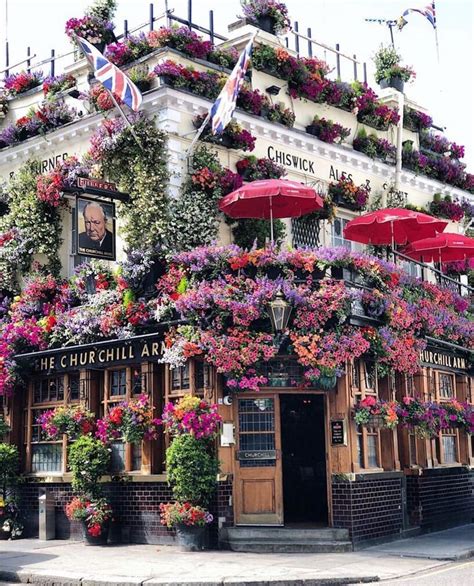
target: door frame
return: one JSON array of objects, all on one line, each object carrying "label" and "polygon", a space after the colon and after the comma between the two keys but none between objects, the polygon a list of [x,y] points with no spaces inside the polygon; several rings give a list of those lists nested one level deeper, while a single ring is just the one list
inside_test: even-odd
[{"label": "door frame", "polygon": [[[333,527],[332,483],[331,480],[332,472],[332,453],[330,439],[330,412],[329,393],[335,391],[303,390],[296,390],[293,388],[279,388],[264,387],[257,393],[249,393],[235,394],[232,404],[232,413],[237,436],[239,432],[238,419],[238,400],[245,397],[251,399],[265,398],[271,396],[278,402],[278,414],[280,418],[280,395],[289,395],[294,393],[300,395],[323,395],[325,438],[326,466],[326,482],[327,504],[328,517],[327,522],[329,527]],[[239,480],[239,475],[240,469],[237,462],[237,458],[238,440],[233,447],[234,452],[233,457],[235,464],[234,468],[235,474],[233,485],[234,521],[234,525],[237,526],[238,507],[240,506],[237,488]],[[276,444],[281,447],[281,426],[280,421],[275,425],[280,435]],[[283,511],[283,469],[281,472],[281,506]],[[281,453],[276,456],[281,458]]]}]

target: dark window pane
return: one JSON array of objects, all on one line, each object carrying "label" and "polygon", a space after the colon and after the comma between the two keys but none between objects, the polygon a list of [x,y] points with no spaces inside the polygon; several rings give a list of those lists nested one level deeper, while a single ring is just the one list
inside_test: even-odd
[{"label": "dark window pane", "polygon": [[367,435],[367,449],[368,463],[368,467],[372,468],[373,467],[378,467],[377,450],[377,435]]},{"label": "dark window pane", "polygon": [[122,396],[126,394],[126,369],[121,369],[110,372],[110,396]]},{"label": "dark window pane", "polygon": [[37,444],[32,446],[32,472],[60,472],[62,468],[62,444]]},{"label": "dark window pane", "polygon": [[71,401],[74,401],[79,400],[80,396],[80,381],[78,373],[77,375],[70,375],[69,378],[69,396]]},{"label": "dark window pane", "polygon": [[140,443],[135,443],[133,444],[132,445],[132,470],[135,471],[140,471],[141,469],[142,457],[142,444]]},{"label": "dark window pane", "polygon": [[111,470],[114,472],[119,472],[125,470],[125,444],[121,442],[115,442],[111,444]]}]

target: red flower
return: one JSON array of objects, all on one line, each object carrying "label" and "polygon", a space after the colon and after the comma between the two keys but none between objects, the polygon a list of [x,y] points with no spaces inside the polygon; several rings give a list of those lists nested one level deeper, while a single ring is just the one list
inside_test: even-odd
[{"label": "red flower", "polygon": [[111,410],[109,414],[109,418],[111,422],[119,426],[122,422],[123,411],[121,407],[116,407]]},{"label": "red flower", "polygon": [[101,535],[101,528],[100,524],[92,524],[88,529],[88,533],[92,536],[97,537]]}]

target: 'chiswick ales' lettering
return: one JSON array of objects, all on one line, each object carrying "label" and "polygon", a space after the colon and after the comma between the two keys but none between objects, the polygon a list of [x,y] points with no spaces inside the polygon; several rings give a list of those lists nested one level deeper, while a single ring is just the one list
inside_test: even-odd
[{"label": "'chiswick ales' lettering", "polygon": [[284,152],[274,148],[273,146],[269,146],[267,152],[268,158],[277,163],[288,167],[310,173],[315,174],[315,167],[314,169],[315,162],[297,155],[293,155],[289,153]]}]

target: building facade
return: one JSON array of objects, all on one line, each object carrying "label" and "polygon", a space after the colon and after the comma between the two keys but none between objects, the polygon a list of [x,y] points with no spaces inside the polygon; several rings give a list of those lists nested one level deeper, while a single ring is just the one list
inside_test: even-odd
[{"label": "building facade", "polygon": [[[268,383],[257,391],[229,392],[224,377],[205,361],[193,357],[183,366],[172,369],[161,361],[168,326],[166,322],[128,339],[99,339],[90,343],[19,353],[16,358],[26,374],[12,397],[3,397],[3,409],[11,431],[8,440],[19,446],[27,482],[21,487],[27,536],[38,535],[38,489],[45,488],[55,496],[57,538],[76,538],[76,528],[68,522],[62,509],[72,496],[67,459],[68,438],[53,442],[44,439],[37,418],[43,411],[62,405],[83,404],[99,416],[119,402],[147,392],[158,414],[166,403],[190,393],[217,403],[224,422],[218,444],[220,467],[217,495],[211,508],[216,517],[214,539],[223,547],[247,550],[255,536],[238,528],[266,528],[266,540],[280,527],[325,529],[319,538],[337,549],[470,522],[474,514],[474,437],[458,427],[443,429],[436,437],[422,438],[399,426],[393,429],[356,425],[352,417],[355,404],[368,397],[390,401],[408,396],[442,404],[454,399],[474,405],[474,385],[469,348],[431,339],[421,357],[421,368],[415,375],[393,374],[379,378],[376,364],[366,356],[349,363],[333,388],[298,385],[304,376],[301,367],[291,354],[279,355],[261,367]],[[294,125],[288,126],[237,108],[234,119],[256,139],[253,154],[284,167],[287,178],[309,184],[325,195],[330,183],[346,178],[369,189],[372,204],[379,197],[383,207],[395,199],[405,205],[428,206],[436,193],[473,202],[470,191],[403,168],[398,189],[393,189],[394,165],[353,149],[352,143],[361,129],[396,145],[396,124],[383,131],[360,122],[355,113],[330,104],[296,97],[282,78],[254,66],[250,84],[282,109],[294,113]],[[111,475],[103,481],[119,521],[114,538],[121,541],[168,543],[174,534],[159,524],[159,504],[171,500],[164,460],[168,440],[163,433],[158,440],[134,444],[114,443]],[[154,79],[152,88],[144,94],[143,110],[167,136],[166,149],[170,198],[178,199],[188,171],[186,153],[194,134],[193,120],[208,110],[212,101],[187,89],[173,86],[163,77]],[[14,176],[28,159],[35,158],[41,172],[48,172],[70,155],[82,156],[89,148],[90,137],[104,121],[102,112],[85,113],[44,136],[24,140],[0,150],[0,174],[5,181]],[[343,226],[361,212],[341,202],[333,219],[285,220],[286,241],[294,246],[346,246],[357,252],[361,247],[344,239]],[[62,277],[67,278],[84,259],[76,253],[74,227],[77,201],[66,193],[67,205],[60,212],[63,240],[59,250]],[[169,60],[198,72],[229,72],[222,67],[164,46],[141,58],[140,63],[150,69]],[[316,116],[337,122],[350,131],[346,143],[330,145],[305,131]],[[3,124],[13,122],[42,100],[40,87],[9,99],[10,109]],[[225,45],[241,50],[256,30],[248,24],[234,29]],[[244,153],[214,144],[221,165],[234,170]],[[83,58],[66,67],[66,72],[76,77],[78,88],[87,90],[87,66]],[[282,50],[277,37],[259,30],[254,46]],[[416,263],[405,263],[406,270],[435,283],[441,276]],[[472,292],[464,277],[444,281],[472,302]],[[218,234],[220,244],[232,243],[232,228],[220,219]],[[117,215],[117,261],[125,256],[119,208]],[[397,109],[397,92],[382,90],[381,104]],[[420,132],[404,128],[403,139],[419,150]],[[406,97],[405,105],[415,111],[425,111]],[[461,231],[461,223],[452,222],[450,231]],[[65,103],[75,104],[74,98],[66,94]],[[276,96],[268,90],[274,86],[279,90]]]}]

